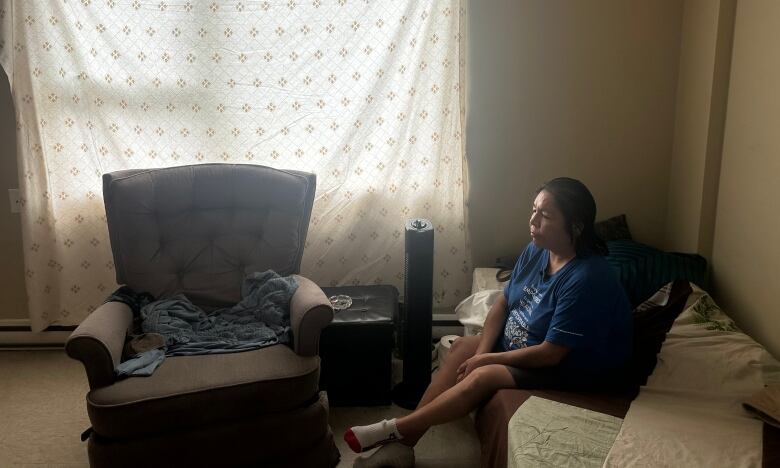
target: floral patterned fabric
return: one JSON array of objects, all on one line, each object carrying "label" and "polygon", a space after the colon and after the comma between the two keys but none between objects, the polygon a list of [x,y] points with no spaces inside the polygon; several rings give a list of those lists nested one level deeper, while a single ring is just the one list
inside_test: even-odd
[{"label": "floral patterned fabric", "polygon": [[9,77],[16,110],[19,166],[26,273],[32,328],[39,331],[50,324],[76,324],[93,311],[116,286],[101,193],[101,174],[111,171],[213,162],[258,164],[317,173],[318,187],[301,273],[322,285],[390,283],[401,287],[404,273],[403,222],[416,216],[431,219],[435,227],[434,306],[454,305],[468,293],[470,267],[464,212],[463,72],[461,24],[464,10],[459,0],[417,1],[317,0],[219,1],[61,0],[49,2],[3,0],[0,10],[0,61]]}]

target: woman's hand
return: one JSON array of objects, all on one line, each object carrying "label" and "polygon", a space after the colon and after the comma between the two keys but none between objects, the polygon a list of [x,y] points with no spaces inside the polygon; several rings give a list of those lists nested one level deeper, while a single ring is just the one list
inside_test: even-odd
[{"label": "woman's hand", "polygon": [[456,383],[459,382],[469,375],[474,369],[486,365],[496,363],[496,353],[485,353],[481,354],[478,354],[468,359],[461,364],[457,371]]}]

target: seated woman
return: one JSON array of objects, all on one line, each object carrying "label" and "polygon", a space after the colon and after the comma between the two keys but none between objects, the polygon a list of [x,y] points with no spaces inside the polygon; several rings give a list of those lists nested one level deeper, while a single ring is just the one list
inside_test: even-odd
[{"label": "seated woman", "polygon": [[511,388],[536,389],[540,388],[575,389],[607,387],[620,380],[620,369],[629,359],[632,347],[632,321],[630,304],[616,276],[605,259],[606,245],[594,232],[596,204],[589,190],[579,181],[568,178],[557,178],[545,183],[537,192],[530,215],[530,235],[532,240],[519,257],[503,295],[493,304],[486,318],[482,335],[461,338],[455,341],[444,365],[433,377],[416,410],[403,417],[348,429],[343,438],[356,453],[392,442],[401,442],[383,448],[371,457],[382,458],[381,452],[392,453],[396,459],[381,462],[401,466],[413,463],[412,448],[431,426],[451,421],[466,415],[500,389]]}]

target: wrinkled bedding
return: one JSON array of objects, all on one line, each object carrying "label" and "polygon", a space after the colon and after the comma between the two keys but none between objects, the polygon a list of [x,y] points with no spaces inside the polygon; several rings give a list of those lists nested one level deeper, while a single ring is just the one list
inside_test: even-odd
[{"label": "wrinkled bedding", "polygon": [[[663,344],[655,370],[641,390],[643,396],[635,402],[636,390],[609,395],[545,390],[501,390],[477,412],[475,422],[482,448],[481,465],[485,467],[505,467],[508,462],[509,420],[533,395],[625,419],[603,466],[780,466],[780,430],[751,417],[742,407],[742,403],[765,384],[780,383],[780,365],[761,346],[736,328],[732,320],[716,305],[705,291],[691,284],[693,291]],[[462,316],[474,319],[485,312],[489,305],[488,296],[496,293],[483,290],[496,288],[481,286],[482,295],[463,301]]]},{"label": "wrinkled bedding", "polygon": [[582,468],[591,467],[596,468],[601,467],[620,429],[622,421],[620,418],[554,401],[532,396],[517,410],[509,422],[508,431],[508,468],[539,467]]},{"label": "wrinkled bedding", "polygon": [[780,365],[766,350],[736,327],[734,323],[702,289],[694,286],[685,309],[675,321],[662,346],[655,369],[627,412],[620,432],[605,462],[605,467],[642,466],[707,466],[749,467],[762,466],[763,423],[744,410],[741,403],[769,383],[777,383],[780,379]]}]

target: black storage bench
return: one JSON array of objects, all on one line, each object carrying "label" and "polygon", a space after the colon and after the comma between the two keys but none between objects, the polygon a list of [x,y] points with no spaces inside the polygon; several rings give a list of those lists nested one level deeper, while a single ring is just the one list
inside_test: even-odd
[{"label": "black storage bench", "polygon": [[334,319],[322,332],[320,342],[321,369],[320,388],[327,391],[329,403],[334,406],[370,406],[391,404],[392,370],[392,352],[394,345],[394,323],[398,308],[398,290],[392,285],[323,287],[326,296],[345,295],[352,297],[352,305],[347,309],[335,311]]}]

